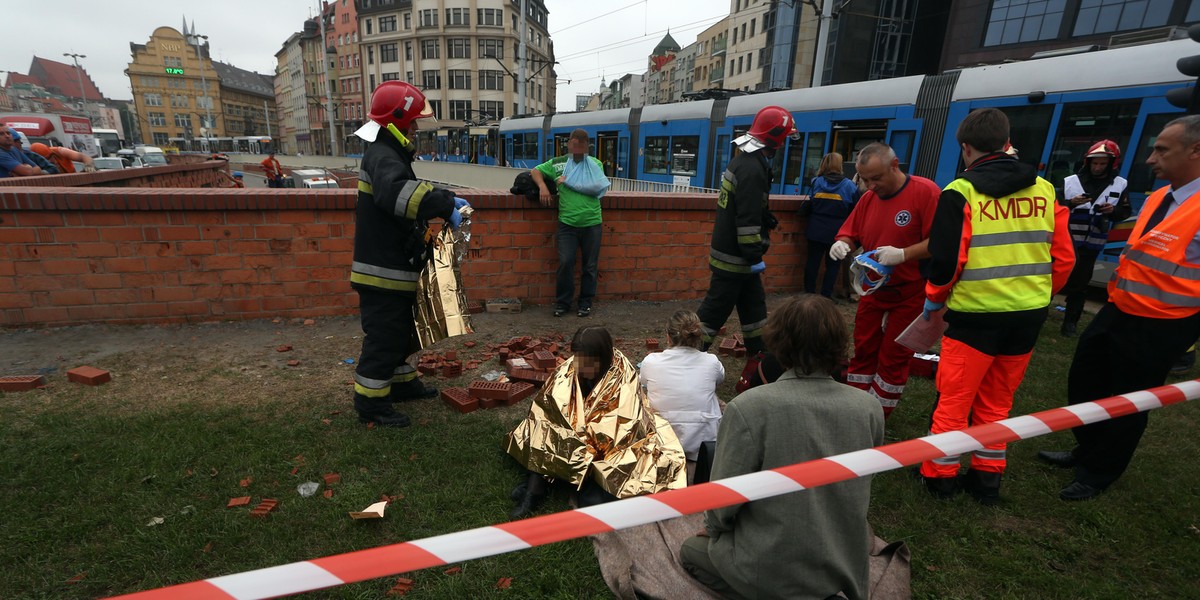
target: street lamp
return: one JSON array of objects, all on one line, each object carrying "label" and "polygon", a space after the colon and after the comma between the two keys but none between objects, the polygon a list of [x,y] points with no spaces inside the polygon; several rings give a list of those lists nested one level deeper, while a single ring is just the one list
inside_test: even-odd
[{"label": "street lamp", "polygon": [[74,53],[64,53],[63,57],[72,57],[77,74],[81,95],[80,99],[83,112],[87,115],[86,94],[83,82],[81,66],[80,65],[78,59],[82,58],[86,58],[86,55]]},{"label": "street lamp", "polygon": [[207,85],[203,61],[200,50],[201,43],[201,39],[207,42],[209,36],[197,34],[193,31],[192,36],[196,38],[193,42],[196,49],[196,54],[200,67],[203,91],[204,95],[202,97],[205,101],[206,116],[204,136],[204,146],[208,147],[208,138],[212,137],[212,128],[216,127],[211,114],[211,104],[212,102]]}]

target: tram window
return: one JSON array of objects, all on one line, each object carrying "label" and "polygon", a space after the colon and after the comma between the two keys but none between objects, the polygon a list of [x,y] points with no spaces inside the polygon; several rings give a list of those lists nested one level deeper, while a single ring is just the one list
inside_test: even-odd
[{"label": "tram window", "polygon": [[1013,147],[1017,149],[1019,161],[1037,166],[1041,159],[1047,139],[1047,135],[1053,115],[1054,106],[1039,106],[1005,107],[999,109],[1009,118],[1010,126],[1010,141]]},{"label": "tram window", "polygon": [[[806,150],[805,164],[803,182],[804,186],[808,186],[816,176],[824,156],[824,152],[826,137],[826,133],[822,132],[820,133],[812,133],[808,135]],[[808,187],[801,187],[807,193]]]},{"label": "tram window", "polygon": [[513,159],[538,159],[538,150],[537,143],[538,137],[536,133],[524,133],[513,135]]},{"label": "tram window", "polygon": [[[1136,147],[1128,174],[1128,185],[1130,192],[1148,194],[1155,188],[1156,180],[1151,169],[1146,165],[1146,161],[1151,153],[1153,145],[1158,135],[1168,122],[1182,115],[1178,113],[1173,114],[1156,114],[1148,116],[1143,129],[1141,138]],[[1126,148],[1125,161],[1130,156],[1128,152],[1133,151],[1133,148]]]},{"label": "tram window", "polygon": [[668,161],[669,143],[669,138],[665,136],[658,137],[647,137],[644,155],[644,171],[648,174],[667,174],[669,165]]},{"label": "tram window", "polygon": [[908,173],[910,164],[912,151],[916,134],[916,132],[911,130],[901,130],[892,132],[890,147],[892,147],[899,160],[899,167],[903,171]]},{"label": "tram window", "polygon": [[804,144],[803,140],[789,140],[787,148],[787,160],[782,182],[787,185],[805,186],[808,178],[803,177],[804,155]]},{"label": "tram window", "polygon": [[[1075,104],[1064,107],[1050,157],[1050,163],[1046,178],[1061,192],[1064,177],[1077,172],[1083,163],[1083,156],[1090,144],[1102,139],[1111,139],[1123,148],[1127,147],[1130,134],[1135,124],[1139,110],[1140,100],[1122,102],[1086,104]],[[1018,147],[1019,153],[1024,150]]]},{"label": "tram window", "polygon": [[671,174],[694,176],[697,172],[697,159],[699,144],[699,136],[681,136],[672,138],[671,153]]}]

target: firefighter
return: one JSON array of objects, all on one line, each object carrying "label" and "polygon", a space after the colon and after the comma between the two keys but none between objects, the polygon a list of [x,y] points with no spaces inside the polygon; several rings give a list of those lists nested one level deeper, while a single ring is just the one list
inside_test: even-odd
[{"label": "firefighter", "polygon": [[[1152,193],[1144,203],[1112,279],[1108,283],[1108,300],[1080,336],[1067,379],[1068,404],[1073,405],[1163,385],[1173,361],[1200,337],[1200,199],[1200,116],[1190,115],[1170,121],[1154,139],[1153,150],[1147,161],[1157,178],[1170,183]],[[1041,460],[1076,471],[1073,482],[1058,493],[1061,499],[1070,501],[1091,499],[1116,481],[1128,467],[1147,425],[1149,412],[1139,412],[1074,428],[1077,445],[1072,451],[1041,451],[1038,456]],[[1159,473],[1164,482],[1174,481],[1173,474]]]},{"label": "firefighter", "polygon": [[[956,133],[966,170],[945,188],[939,200],[929,244],[931,259],[923,315],[926,319],[945,306],[948,328],[944,334],[936,383],[938,392],[931,423],[932,434],[965,429],[968,425],[982,425],[1007,418],[1055,292],[1064,285],[1075,261],[1065,208],[1056,203],[1054,186],[1036,175],[1036,170],[1002,151],[1009,135],[1009,122],[1002,110],[987,108],[974,111],[963,120]],[[965,488],[974,498],[985,505],[997,503],[1005,465],[1006,445],[998,442],[973,453],[970,469],[960,480],[958,455],[923,462],[919,471],[929,492],[939,498],[948,498]]]},{"label": "firefighter", "polygon": [[873,253],[870,257],[880,265],[892,269],[890,277],[869,295],[862,296],[858,303],[854,331],[854,354],[847,371],[847,383],[868,392],[878,399],[887,418],[898,404],[907,382],[913,351],[896,342],[896,337],[920,315],[924,294],[924,279],[917,262],[928,257],[928,237],[940,189],[928,179],[902,172],[894,150],[883,143],[872,143],[860,150],[856,162],[857,174],[868,188],[838,232],[829,254],[832,260],[841,260],[859,246]]},{"label": "firefighter", "polygon": [[416,130],[417,120],[434,116],[424,94],[407,82],[387,81],[376,88],[372,95],[368,122],[354,134],[368,143],[359,172],[354,253],[350,283],[359,295],[363,344],[354,379],[354,403],[361,421],[396,427],[409,426],[409,418],[392,407],[391,402],[436,396],[436,389],[422,384],[415,369],[404,361],[407,356],[419,349],[413,313],[418,277],[432,254],[427,235],[429,219],[440,218],[456,229],[462,221],[459,210],[467,204],[449,191],[417,179],[412,168],[416,150],[411,138]]},{"label": "firefighter", "polygon": [[724,172],[718,197],[709,261],[712,273],[708,292],[697,312],[702,324],[703,349],[707,350],[736,306],[743,338],[749,357],[765,349],[761,335],[767,317],[766,300],[761,275],[766,267],[763,257],[769,247],[769,233],[777,223],[768,206],[768,196],[772,180],[771,160],[787,138],[795,139],[798,135],[792,116],[785,108],[769,105],[758,112],[748,132],[732,141],[738,151]]},{"label": "firefighter", "polygon": [[1062,292],[1066,295],[1066,308],[1060,334],[1066,337],[1074,337],[1083,311],[1084,300],[1099,252],[1104,248],[1112,225],[1129,217],[1132,211],[1125,179],[1117,175],[1121,152],[1117,143],[1106,139],[1095,143],[1088,149],[1080,172],[1066,177],[1063,184],[1063,202],[1069,210],[1069,226],[1075,249],[1076,264]]}]

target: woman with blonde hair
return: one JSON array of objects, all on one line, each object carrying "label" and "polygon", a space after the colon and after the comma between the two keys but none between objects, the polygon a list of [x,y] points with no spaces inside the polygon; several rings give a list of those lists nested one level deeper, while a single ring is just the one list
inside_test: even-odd
[{"label": "woman with blonde hair", "polygon": [[646,391],[652,409],[669,423],[680,441],[688,460],[695,461],[702,442],[715,440],[721,418],[721,407],[715,391],[725,378],[724,367],[717,357],[700,349],[703,345],[701,323],[696,313],[689,310],[679,310],[672,315],[667,324],[668,349],[650,354],[641,362],[641,382]]},{"label": "woman with blonde hair", "polygon": [[844,176],[842,155],[832,151],[822,159],[817,175],[812,182],[810,200],[801,205],[800,214],[809,218],[806,230],[807,246],[807,257],[804,274],[804,289],[806,293],[816,293],[818,272],[823,258],[826,268],[820,291],[821,295],[830,298],[839,272],[839,261],[828,258],[829,251],[841,226],[850,214],[859,196],[858,186]]}]

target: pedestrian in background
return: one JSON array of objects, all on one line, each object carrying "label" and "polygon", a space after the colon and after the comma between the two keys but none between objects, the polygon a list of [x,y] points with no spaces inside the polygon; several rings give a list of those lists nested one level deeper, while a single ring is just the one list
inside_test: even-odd
[{"label": "pedestrian in background", "polygon": [[851,212],[859,196],[857,185],[843,175],[843,156],[836,152],[825,155],[821,162],[817,176],[812,180],[810,200],[801,205],[800,215],[808,218],[806,230],[807,254],[804,275],[804,289],[806,293],[816,293],[818,274],[822,262],[826,263],[819,294],[832,298],[833,288],[840,272],[840,261],[829,256],[829,252],[839,230]]}]

